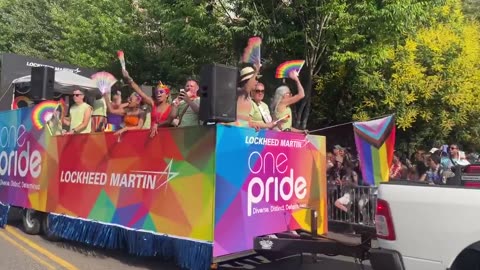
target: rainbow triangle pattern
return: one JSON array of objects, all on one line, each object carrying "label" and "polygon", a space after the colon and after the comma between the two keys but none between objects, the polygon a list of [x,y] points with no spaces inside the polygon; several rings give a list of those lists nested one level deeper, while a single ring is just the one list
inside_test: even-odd
[{"label": "rainbow triangle pattern", "polygon": [[360,166],[362,174],[362,178],[365,184],[378,186],[380,182],[385,182],[389,180],[389,172],[392,162],[395,143],[395,119],[394,114],[383,118],[364,122],[356,122],[353,124],[354,130],[354,134],[356,146],[360,161]]}]

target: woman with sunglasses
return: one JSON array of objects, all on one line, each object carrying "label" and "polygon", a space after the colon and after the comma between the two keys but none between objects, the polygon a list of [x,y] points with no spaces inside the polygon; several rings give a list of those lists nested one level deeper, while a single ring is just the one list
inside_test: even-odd
[{"label": "woman with sunglasses", "polygon": [[255,85],[255,89],[251,93],[251,98],[252,108],[250,114],[251,122],[251,126],[260,129],[272,129],[275,125],[272,119],[268,105],[265,103],[263,101],[265,94],[265,87],[263,83],[259,82]]},{"label": "woman with sunglasses", "polygon": [[154,92],[154,96],[155,100],[144,93],[139,86],[135,83],[126,70],[123,70],[122,73],[126,81],[138,95],[140,95],[143,100],[145,104],[150,105],[152,109],[151,116],[151,131],[150,136],[153,137],[158,134],[158,127],[168,127],[171,125],[173,118],[171,105],[168,100],[170,93],[170,89],[160,81]]},{"label": "woman with sunglasses", "polygon": [[115,132],[115,135],[120,135],[126,131],[131,130],[135,130],[142,129],[144,124],[145,118],[145,114],[144,110],[142,110],[140,106],[142,101],[142,97],[138,94],[133,92],[128,99],[128,105],[125,107],[119,107],[115,108],[112,104],[110,100],[110,94],[108,93],[104,94],[104,99],[105,99],[109,114],[110,113],[115,114],[123,116],[123,128]]}]

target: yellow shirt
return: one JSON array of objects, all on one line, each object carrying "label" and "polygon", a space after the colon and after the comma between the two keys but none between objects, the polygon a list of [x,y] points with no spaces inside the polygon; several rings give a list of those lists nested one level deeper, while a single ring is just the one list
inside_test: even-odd
[{"label": "yellow shirt", "polygon": [[269,109],[268,105],[261,101],[260,104],[254,103],[256,102],[252,100],[252,108],[250,113],[251,121],[255,122],[264,123],[268,123],[272,122],[272,120]]},{"label": "yellow shirt", "polygon": [[102,98],[94,101],[93,105],[93,109],[92,116],[101,116],[106,117],[107,115],[107,110],[106,101]]},{"label": "yellow shirt", "polygon": [[279,125],[281,130],[290,129],[292,128],[292,112],[290,106],[288,106],[284,111],[280,113],[276,108],[275,113],[275,118],[278,119],[276,120],[281,119],[287,115],[289,115],[289,118],[287,119],[282,120]]},{"label": "yellow shirt", "polygon": [[[93,108],[85,102],[79,105],[75,104],[71,106],[70,111],[70,129],[73,129],[79,126],[83,121],[83,119],[84,115],[87,110]],[[90,133],[91,131],[91,118],[90,118],[86,127],[82,131],[78,131],[78,133]]]}]

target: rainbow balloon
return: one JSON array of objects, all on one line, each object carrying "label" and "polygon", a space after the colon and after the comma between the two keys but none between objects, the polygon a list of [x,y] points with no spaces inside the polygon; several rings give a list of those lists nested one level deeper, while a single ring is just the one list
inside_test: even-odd
[{"label": "rainbow balloon", "polygon": [[299,73],[303,66],[305,62],[304,60],[292,60],[284,62],[277,67],[276,72],[275,78],[288,78],[290,72],[295,71]]},{"label": "rainbow balloon", "polygon": [[[26,96],[19,96],[15,98],[12,104],[12,108],[13,110],[18,109],[24,107],[28,107],[32,102],[32,100]],[[25,103],[26,106],[20,106],[22,102]]]},{"label": "rainbow balloon", "polygon": [[59,102],[48,100],[40,103],[34,107],[31,117],[32,122],[34,127],[40,130],[42,129],[51,117],[55,111],[59,103]]},{"label": "rainbow balloon", "polygon": [[117,51],[117,56],[120,62],[121,66],[123,70],[126,70],[125,60],[124,56],[124,52],[122,50],[118,50],[120,51]]},{"label": "rainbow balloon", "polygon": [[248,42],[248,44],[244,51],[244,53],[242,57],[242,62],[255,64],[256,63],[260,63],[261,55],[261,47],[262,39],[259,37],[251,37]]}]

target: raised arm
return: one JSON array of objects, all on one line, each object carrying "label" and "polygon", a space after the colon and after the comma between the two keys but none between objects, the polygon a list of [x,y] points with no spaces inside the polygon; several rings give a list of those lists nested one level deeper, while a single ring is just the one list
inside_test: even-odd
[{"label": "raised arm", "polygon": [[250,96],[251,91],[255,89],[257,81],[257,77],[259,73],[260,69],[260,64],[258,63],[254,65],[255,71],[255,72],[251,78],[248,81],[245,86],[244,91],[245,91],[247,96]]},{"label": "raised arm", "polygon": [[305,94],[304,89],[298,77],[298,76],[297,72],[294,71],[289,74],[289,77],[296,82],[296,85],[298,90],[298,94],[293,96],[288,97],[284,97],[280,103],[280,104],[284,106],[288,106],[296,103],[305,97]]},{"label": "raised arm", "polygon": [[138,85],[134,81],[129,75],[128,71],[124,70],[122,70],[122,74],[125,79],[126,79],[127,83],[131,86],[134,91],[140,95],[145,103],[153,107],[155,105],[152,98],[145,94]]},{"label": "raised arm", "polygon": [[[192,99],[191,98],[188,93],[189,92],[181,92],[179,96],[179,99],[184,101],[190,107],[194,113],[198,114],[199,112],[199,100],[198,98]],[[176,118],[178,115],[178,109],[177,112],[175,115]]]},{"label": "raised arm", "polygon": [[110,100],[109,93],[105,93],[103,96],[105,100],[107,107],[109,113],[114,114],[121,115],[122,117],[125,113],[124,106],[120,106],[119,108],[114,108]]}]

